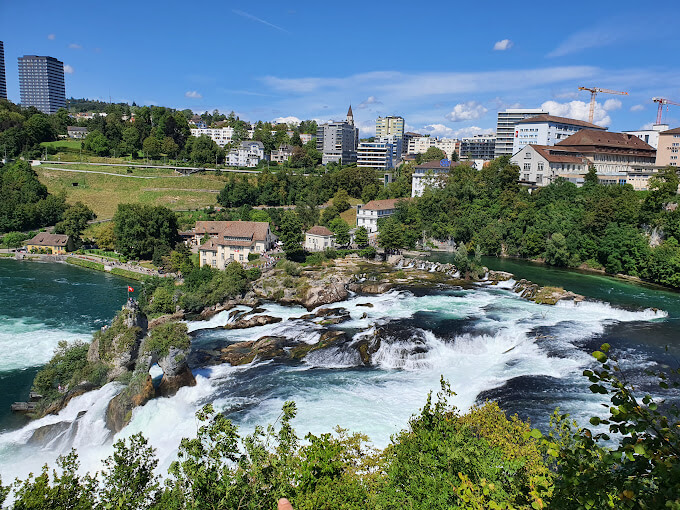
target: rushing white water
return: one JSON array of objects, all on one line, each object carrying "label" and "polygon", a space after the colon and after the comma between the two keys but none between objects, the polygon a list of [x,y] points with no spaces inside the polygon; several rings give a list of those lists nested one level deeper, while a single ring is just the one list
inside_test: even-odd
[{"label": "rushing white water", "polygon": [[43,365],[49,361],[60,341],[64,340],[70,342],[79,339],[89,342],[91,334],[83,332],[71,331],[56,328],[35,320],[27,318],[11,318],[0,315],[0,370],[7,371]]},{"label": "rushing white water", "polygon": [[[301,363],[254,362],[241,368],[223,365],[195,370],[197,385],[181,389],[174,397],[155,399],[134,410],[131,422],[113,440],[142,431],[156,449],[160,460],[159,470],[162,474],[173,459],[181,438],[195,435],[197,424],[194,414],[205,403],[212,402],[217,409],[227,413],[248,432],[257,424],[274,423],[285,400],[295,400],[299,412],[294,424],[299,434],[328,432],[337,425],[368,434],[377,446],[385,446],[391,434],[406,426],[409,417],[422,406],[428,391],[437,390],[442,374],[457,394],[452,402],[462,410],[472,406],[483,391],[496,388],[519,376],[543,376],[557,380],[577,380],[591,359],[578,345],[603,332],[610,323],[662,319],[666,313],[652,310],[628,311],[597,302],[572,303],[562,302],[555,306],[536,305],[499,288],[477,288],[419,296],[398,290],[377,296],[351,296],[347,301],[331,305],[348,309],[351,318],[337,327],[348,332],[350,343],[380,337],[380,345],[372,357],[372,367],[361,367],[357,350],[348,345],[313,352]],[[56,456],[72,446],[78,447],[84,471],[101,469],[101,460],[111,453],[112,440],[103,423],[106,405],[119,387],[109,385],[75,399],[57,416],[44,418],[14,432],[0,435],[0,473],[5,481],[35,470],[46,461],[53,464]],[[266,304],[262,313],[283,318],[281,322],[244,330],[225,330],[219,327],[229,322],[229,312],[221,312],[208,321],[188,323],[190,331],[196,332],[195,343],[209,342],[220,345],[272,335],[285,336],[310,345],[319,341],[323,328],[312,321],[299,318],[307,313],[303,308]],[[66,432],[45,446],[33,446],[28,442],[36,428],[61,421],[73,424],[81,411],[88,411],[77,420],[77,431]],[[599,398],[583,391],[566,409],[580,419],[599,411]]]}]

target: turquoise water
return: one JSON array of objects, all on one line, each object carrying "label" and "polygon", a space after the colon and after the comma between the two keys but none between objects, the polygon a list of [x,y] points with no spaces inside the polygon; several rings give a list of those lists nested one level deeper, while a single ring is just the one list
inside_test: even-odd
[{"label": "turquoise water", "polygon": [[127,280],[104,273],[57,263],[21,262],[13,260],[0,259],[0,388],[0,430],[15,427],[25,422],[22,416],[12,414],[9,409],[12,402],[26,400],[37,369],[49,360],[59,341],[81,339],[89,342],[92,332],[107,323],[127,298]]},{"label": "turquoise water", "polygon": [[[134,411],[129,425],[113,438],[104,425],[105,406],[120,388],[112,384],[76,398],[60,413],[0,434],[0,475],[6,480],[33,472],[46,462],[53,465],[57,456],[76,446],[84,469],[95,471],[112,451],[112,441],[142,431],[157,451],[162,475],[175,456],[180,439],[196,434],[195,412],[209,401],[248,433],[257,424],[275,423],[285,400],[295,400],[299,411],[294,423],[299,435],[329,432],[337,425],[367,434],[377,446],[386,446],[391,435],[405,427],[410,416],[422,407],[428,391],[437,390],[442,374],[457,394],[452,403],[462,410],[488,398],[498,400],[502,407],[544,429],[552,410],[558,406],[582,423],[601,411],[602,397],[591,393],[581,371],[595,363],[589,354],[605,341],[611,343],[632,380],[643,389],[651,387],[643,369],[656,369],[673,361],[663,348],[668,344],[672,354],[677,353],[680,312],[680,294],[603,277],[558,270],[517,261],[494,259],[485,261],[491,268],[508,270],[535,283],[557,285],[588,296],[590,300],[580,304],[536,305],[501,287],[423,291],[395,290],[379,296],[355,296],[334,305],[349,310],[350,320],[333,327],[345,332],[349,340],[345,345],[312,353],[302,362],[282,361],[256,362],[241,367],[192,365],[197,385],[181,389],[174,397],[155,399]],[[82,338],[108,320],[126,297],[126,282],[103,274],[66,266],[0,261],[0,282],[6,311],[0,323],[0,378],[25,389],[36,366],[47,360],[59,338]],[[225,330],[219,327],[229,322],[229,312],[220,313],[209,321],[189,323],[194,349],[213,349],[267,335],[280,336],[311,344],[319,340],[324,327],[299,318],[307,313],[303,308],[264,303],[265,313],[283,319],[279,323],[242,330]],[[68,434],[40,447],[29,441],[35,428],[59,422],[71,423]],[[382,341],[369,366],[363,366],[352,343],[377,337]],[[20,305],[30,300],[32,307]]]}]

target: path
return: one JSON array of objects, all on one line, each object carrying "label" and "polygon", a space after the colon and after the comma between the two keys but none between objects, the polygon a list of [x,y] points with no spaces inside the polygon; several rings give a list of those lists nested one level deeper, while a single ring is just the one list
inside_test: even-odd
[{"label": "path", "polygon": [[[111,176],[132,178],[143,179],[156,179],[161,176],[138,176],[108,172],[89,170],[83,170],[60,168],[42,165],[39,166],[42,168],[60,171],[80,173],[97,174],[109,175]],[[167,177],[166,175],[162,177]]]},{"label": "path", "polygon": [[143,164],[131,163],[127,164],[119,163],[102,163],[55,161],[40,161],[34,160],[34,166],[43,166],[43,163],[63,165],[84,164],[95,166],[102,166],[134,168],[170,169],[183,173],[187,172],[190,173],[201,171],[215,171],[251,174],[259,174],[261,170],[229,169],[220,169],[204,167],[185,167],[162,165]]}]

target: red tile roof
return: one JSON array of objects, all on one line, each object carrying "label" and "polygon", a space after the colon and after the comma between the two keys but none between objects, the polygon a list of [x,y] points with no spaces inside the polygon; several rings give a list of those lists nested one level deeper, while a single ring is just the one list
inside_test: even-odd
[{"label": "red tile roof", "polygon": [[661,132],[659,133],[662,134],[680,134],[680,126],[679,128],[675,128]]},{"label": "red tile roof", "polygon": [[323,236],[327,237],[335,235],[334,234],[334,233],[327,228],[322,226],[315,226],[305,233],[312,235]]},{"label": "red tile roof", "polygon": [[600,130],[606,130],[607,128],[583,121],[569,118],[555,116],[551,115],[544,114],[527,118],[522,120],[517,123],[530,123],[553,122],[573,125],[580,126],[586,128]]},{"label": "red tile roof", "polygon": [[395,209],[398,202],[403,201],[409,200],[409,198],[396,198],[398,199],[377,200],[373,200],[368,202],[367,204],[363,205],[361,209],[366,210],[388,210]]},{"label": "red tile roof", "polygon": [[623,133],[612,132],[589,129],[582,129],[576,133],[557,143],[556,146],[577,147],[582,147],[586,146],[595,147],[604,147],[631,150],[638,150],[655,152],[655,149],[634,135]]},{"label": "red tile roof", "polygon": [[199,235],[203,234],[218,235],[221,239],[225,235],[229,237],[244,237],[251,238],[255,241],[265,241],[269,227],[269,222],[237,221],[197,221],[194,231]]},{"label": "red tile roof", "polygon": [[531,144],[529,145],[537,151],[543,158],[552,163],[563,163],[586,164],[587,162],[584,157],[571,154],[559,154],[568,152],[566,150],[549,146],[535,145]]}]

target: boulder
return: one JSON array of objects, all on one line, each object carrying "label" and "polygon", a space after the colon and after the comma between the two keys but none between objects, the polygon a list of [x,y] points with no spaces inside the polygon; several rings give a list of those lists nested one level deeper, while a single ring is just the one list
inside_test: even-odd
[{"label": "boulder", "polygon": [[108,429],[115,433],[123,429],[129,422],[132,416],[133,408],[143,405],[153,398],[156,395],[151,376],[147,373],[138,372],[134,374],[130,383],[124,390],[113,398],[109,403],[106,411],[105,422]]},{"label": "boulder", "polygon": [[242,329],[276,323],[282,321],[282,318],[278,317],[274,317],[266,315],[257,315],[247,318],[239,319],[232,323],[230,323],[224,326],[224,329]]},{"label": "boulder", "polygon": [[157,363],[163,372],[163,376],[157,392],[158,396],[173,396],[181,387],[188,386],[194,386],[196,381],[187,363],[188,349],[179,349],[175,347],[170,347],[167,355],[158,359]]},{"label": "boulder", "polygon": [[310,286],[301,302],[301,304],[309,310],[311,310],[319,306],[333,303],[345,300],[349,296],[344,284],[345,283],[335,282],[327,284],[319,284]]}]

